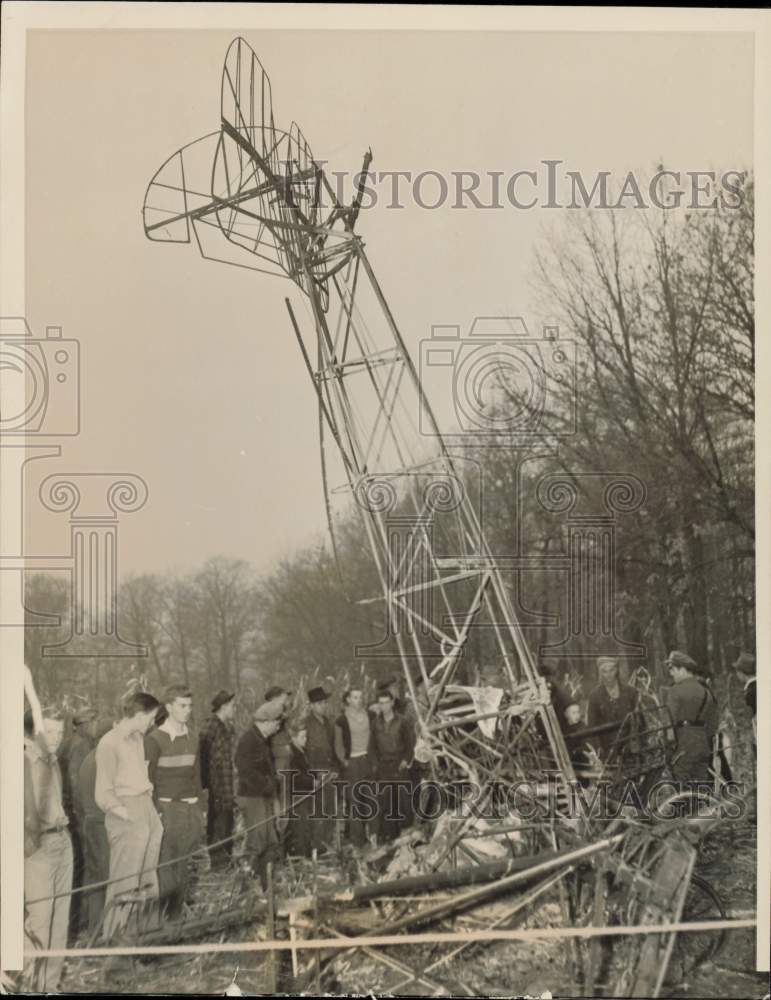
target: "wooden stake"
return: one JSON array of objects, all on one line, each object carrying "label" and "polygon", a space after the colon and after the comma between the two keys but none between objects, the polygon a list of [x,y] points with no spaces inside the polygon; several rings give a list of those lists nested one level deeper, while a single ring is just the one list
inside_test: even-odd
[{"label": "wooden stake", "polygon": [[[288,920],[288,925],[290,941],[294,942],[297,938],[296,921],[296,916],[294,912],[290,912]],[[299,974],[299,961],[297,949],[293,947],[291,950],[292,976],[296,979]]]},{"label": "wooden stake", "polygon": [[[317,850],[315,847],[312,852],[313,876],[313,928],[312,933],[313,937],[317,936],[319,924],[318,915],[318,895],[317,872]],[[315,987],[316,995],[321,995],[321,963],[320,954],[317,950],[314,954],[314,967]]]},{"label": "wooden stake", "polygon": [[[269,940],[275,940],[275,907],[273,873],[273,863],[269,861],[267,865],[267,930]],[[268,956],[267,967],[268,995],[274,995],[276,991],[277,978],[276,952],[271,952]]]}]

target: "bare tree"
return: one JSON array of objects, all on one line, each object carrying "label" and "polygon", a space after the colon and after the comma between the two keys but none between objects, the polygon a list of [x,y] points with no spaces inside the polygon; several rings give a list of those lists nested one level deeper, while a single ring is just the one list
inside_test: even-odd
[{"label": "bare tree", "polygon": [[207,662],[207,672],[210,678],[216,673],[218,685],[229,686],[239,684],[238,667],[250,638],[257,627],[257,608],[255,582],[251,567],[243,560],[213,557],[194,577],[196,599],[195,612],[199,620],[198,628]]},{"label": "bare tree", "polygon": [[164,580],[156,575],[146,574],[127,578],[123,583],[119,592],[119,621],[124,638],[129,641],[147,646],[150,660],[155,670],[159,686],[167,684],[170,667],[168,648],[164,633],[163,615],[164,611]]},{"label": "bare tree", "polygon": [[547,235],[535,258],[536,284],[545,313],[554,314],[578,342],[578,434],[563,439],[562,451],[567,467],[583,471],[633,471],[647,483],[649,499],[635,520],[637,539],[630,537],[628,571],[639,561],[635,584],[647,588],[663,642],[669,645],[681,634],[696,657],[723,659],[715,644],[737,644],[738,636],[709,629],[717,608],[726,604],[727,561],[744,581],[752,571],[754,540],[752,463],[753,419],[754,314],[752,288],[753,205],[751,184],[740,206],[704,212],[660,211],[575,213],[560,232]]}]

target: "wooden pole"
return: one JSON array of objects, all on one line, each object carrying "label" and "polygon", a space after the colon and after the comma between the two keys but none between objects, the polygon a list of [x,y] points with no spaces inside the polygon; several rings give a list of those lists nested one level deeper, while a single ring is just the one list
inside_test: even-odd
[{"label": "wooden pole", "polygon": [[[290,941],[294,942],[297,938],[296,921],[296,916],[294,912],[290,912],[288,920],[288,925]],[[299,973],[299,965],[298,952],[296,948],[292,947],[291,952],[292,974],[295,980]]]},{"label": "wooden pole", "polygon": [[[267,932],[270,940],[275,940],[275,906],[273,872],[273,864],[269,861],[267,865],[266,879],[267,883]],[[272,952],[268,955],[267,968],[267,989],[268,995],[275,995],[277,983],[277,976],[276,953]]]},{"label": "wooden pole", "polygon": [[[313,925],[312,932],[313,938],[317,936],[319,927],[318,910],[317,858],[317,850],[315,847],[312,852],[313,878]],[[314,954],[313,968],[314,974],[316,995],[321,995],[321,973],[322,969],[320,953],[317,950]]]},{"label": "wooden pole", "polygon": [[[306,909],[311,909],[315,900],[324,903],[362,902],[388,896],[395,896],[417,892],[426,892],[488,882],[531,868],[542,862],[563,856],[571,856],[575,852],[571,849],[564,851],[550,851],[531,856],[526,856],[464,867],[450,871],[433,872],[429,874],[361,885],[332,887],[318,892],[311,897],[306,897]],[[303,899],[287,901],[287,907],[302,908]]]}]

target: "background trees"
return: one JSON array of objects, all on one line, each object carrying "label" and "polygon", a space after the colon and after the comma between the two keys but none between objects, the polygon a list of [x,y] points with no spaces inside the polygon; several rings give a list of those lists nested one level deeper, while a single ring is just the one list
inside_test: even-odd
[{"label": "background trees", "polygon": [[625,587],[634,594],[639,627],[662,650],[681,643],[720,672],[741,647],[752,646],[754,553],[753,426],[754,411],[753,204],[751,184],[740,207],[701,212],[579,213],[562,232],[547,238],[536,256],[536,281],[542,301],[579,343],[578,434],[563,440],[564,463],[576,471],[626,470],[637,474],[647,485],[647,501],[622,534],[619,561],[624,568]]},{"label": "background trees", "polygon": [[[560,228],[544,237],[534,259],[534,283],[542,313],[557,318],[562,334],[577,342],[577,432],[560,438],[559,451],[539,457],[503,442],[499,448],[467,449],[484,473],[484,524],[494,552],[549,557],[565,553],[565,521],[537,502],[539,480],[546,473],[632,473],[645,483],[647,494],[641,508],[619,520],[617,530],[615,611],[620,636],[645,645],[650,669],[673,647],[683,647],[723,678],[737,653],[754,645],[754,417],[753,188],[747,183],[740,206],[697,211],[668,210],[567,212]],[[327,540],[298,549],[261,577],[246,562],[216,556],[190,575],[144,575],[125,580],[120,592],[120,625],[124,639],[147,645],[148,659],[137,665],[152,689],[181,677],[204,698],[223,685],[259,697],[272,682],[293,685],[359,672],[363,659],[372,673],[390,672],[398,665],[395,659],[355,655],[356,646],[377,644],[386,631],[382,603],[358,603],[378,594],[378,583],[355,511],[337,523],[335,554]],[[558,639],[565,621],[565,572],[536,567],[508,580],[534,650]],[[105,662],[100,681],[89,665],[50,663],[45,670],[52,693],[65,676],[95,697],[104,697],[117,668]],[[64,612],[67,596],[53,579],[34,576],[27,581],[30,610]],[[52,639],[50,628],[28,629],[28,662],[42,666],[38,647]],[[466,656],[480,666],[493,652],[482,633],[473,635]],[[546,407],[543,430],[559,434],[565,407]],[[555,400],[559,388],[549,384],[547,403]]]}]

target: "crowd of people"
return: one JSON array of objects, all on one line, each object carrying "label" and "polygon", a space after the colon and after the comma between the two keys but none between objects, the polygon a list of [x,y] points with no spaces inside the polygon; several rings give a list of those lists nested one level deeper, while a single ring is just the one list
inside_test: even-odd
[{"label": "crowd of people", "polygon": [[[598,683],[588,694],[585,716],[578,700],[556,679],[554,671],[544,664],[541,669],[550,692],[551,702],[568,746],[577,775],[601,774],[603,766],[613,753],[620,754],[625,740],[633,739],[646,728],[640,691],[621,680],[619,658],[601,656],[597,662]],[[719,729],[720,714],[709,668],[697,662],[687,654],[677,650],[671,652],[665,662],[671,684],[664,689],[664,735],[670,746],[671,777],[682,785],[709,782],[711,772],[717,770],[723,780],[731,780],[731,771]],[[753,746],[756,741],[756,699],[755,658],[743,651],[732,666],[743,686],[744,698],[753,718]]]},{"label": "crowd of people", "polygon": [[[167,919],[180,917],[188,894],[192,857],[206,841],[213,870],[234,864],[238,839],[244,840],[238,861],[266,886],[269,867],[287,858],[338,849],[343,839],[353,850],[395,839],[414,819],[413,792],[420,780],[420,766],[414,761],[415,717],[401,698],[398,678],[379,685],[375,701],[367,705],[364,689],[353,687],[343,693],[339,715],[332,712],[330,695],[322,686],[309,689],[302,714],[292,711],[292,693],[279,686],[270,687],[242,733],[235,733],[237,696],[223,689],[211,699],[211,713],[195,734],[189,725],[194,708],[192,692],[183,684],[170,685],[159,698],[140,690],[123,699],[119,719],[101,721],[94,710],[82,709],[72,718],[72,736],[63,747],[64,719],[52,711],[37,720],[25,715],[25,900],[28,936],[38,947],[65,948],[69,937],[88,930],[91,940],[112,940],[124,927],[132,906],[146,902]],[[639,709],[637,690],[621,681],[618,660],[606,656],[598,661],[598,684],[588,695],[586,717],[579,703],[545,666],[543,672],[577,772],[600,766],[610,752],[621,725]],[[677,650],[666,659],[672,682],[665,695],[674,746],[673,777],[683,782],[708,778],[719,713],[706,670]],[[743,652],[734,665],[754,718],[755,660]],[[44,963],[41,991],[57,990],[64,960],[52,958]]]},{"label": "crowd of people", "polygon": [[[337,849],[343,839],[355,848],[394,839],[411,820],[409,784],[415,734],[413,722],[399,696],[399,680],[389,679],[378,687],[376,700],[367,707],[363,688],[351,688],[343,694],[340,715],[333,717],[329,693],[319,686],[309,689],[303,714],[291,713],[292,693],[276,685],[268,689],[243,733],[235,734],[236,694],[222,689],[211,700],[211,712],[196,734],[189,726],[194,706],[192,692],[183,684],[170,685],[159,698],[140,690],[123,699],[118,720],[102,720],[88,707],[73,715],[71,739],[64,743],[64,719],[56,712],[47,712],[37,733],[30,712],[25,716],[25,900],[29,938],[39,947],[64,948],[69,938],[86,931],[91,940],[114,940],[138,906],[150,902],[164,919],[179,919],[188,895],[192,857],[205,840],[214,871],[234,863],[236,818],[240,814],[244,846],[239,862],[266,885],[268,864],[279,864],[286,855],[304,856]],[[48,959],[39,988],[56,991],[64,961]]]}]

